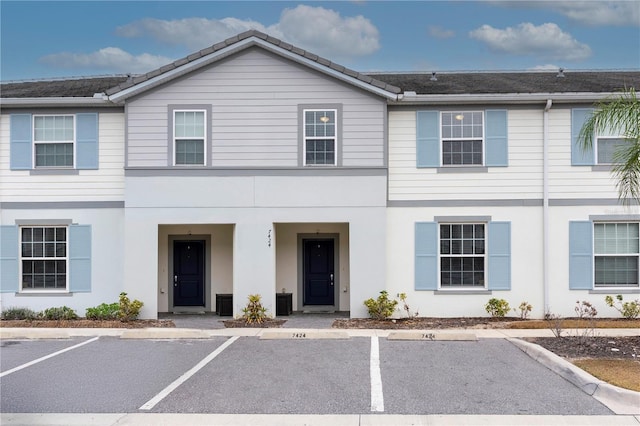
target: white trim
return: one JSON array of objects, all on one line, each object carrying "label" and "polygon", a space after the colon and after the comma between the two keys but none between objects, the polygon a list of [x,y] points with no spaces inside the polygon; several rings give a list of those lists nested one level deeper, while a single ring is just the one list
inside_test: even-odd
[{"label": "white trim", "polygon": [[[440,149],[441,154],[440,159],[440,164],[442,168],[456,167],[465,168],[473,168],[484,167],[486,162],[485,161],[486,146],[485,142],[486,138],[486,128],[485,130],[486,119],[484,110],[448,110],[446,111],[440,111],[439,119]],[[445,113],[454,115],[455,114],[462,115],[467,114],[480,113],[482,117],[482,138],[470,137],[458,137],[444,138],[443,133],[443,115]],[[480,138],[482,145],[482,157],[481,164],[443,164],[444,150],[444,140],[448,141],[471,142],[476,141]]]},{"label": "white trim", "polygon": [[[31,130],[32,156],[32,166],[31,170],[76,170],[76,161],[77,155],[76,151],[77,145],[77,119],[76,114],[57,114],[54,113],[50,114],[33,114],[31,118]],[[49,141],[45,140],[40,141],[36,141],[35,128],[35,122],[37,117],[71,117],[73,120],[73,136],[72,140]],[[36,145],[41,144],[68,144],[71,143],[73,152],[72,155],[72,166],[38,166],[36,163],[37,152]]]},{"label": "white trim", "polygon": [[[334,167],[338,165],[338,142],[339,144],[338,135],[338,110],[333,108],[308,108],[302,110],[302,136],[303,140],[302,157],[302,162],[304,167]],[[306,125],[307,127],[306,116],[306,112],[333,112],[335,117],[334,130],[334,160],[333,164],[308,164],[306,158],[307,151],[306,146],[308,140],[322,140],[331,139],[331,137],[322,137],[314,136],[309,138],[306,134]]]},{"label": "white trim", "polygon": [[[592,290],[604,290],[613,292],[617,290],[629,290],[640,289],[640,246],[638,252],[614,253],[596,253],[596,225],[601,225],[612,224],[619,225],[626,224],[624,225],[634,224],[638,225],[638,236],[640,240],[640,223],[636,221],[613,221],[601,220],[592,222],[593,231],[592,238],[592,265],[593,269],[592,274],[593,279]],[[596,257],[635,257],[637,261],[638,272],[638,284],[634,285],[596,285]]]},{"label": "white trim", "polygon": [[[207,109],[172,109],[173,119],[172,140],[173,148],[173,166],[196,167],[201,167],[207,165],[207,156],[208,152],[207,148],[208,142],[207,137],[209,122],[208,124]],[[176,145],[176,141],[177,141],[175,132],[176,126],[176,112],[201,112],[204,114],[203,121],[203,160],[202,164],[177,164],[176,159],[177,154]],[[180,140],[186,139],[190,140],[201,139],[196,137],[190,138],[180,138]]]},{"label": "white trim", "polygon": [[[19,286],[18,293],[23,294],[48,294],[52,293],[61,294],[65,294],[70,293],[69,286],[70,281],[69,272],[69,226],[59,224],[55,225],[47,224],[25,224],[18,226],[18,274]],[[55,256],[54,258],[44,256],[33,258],[35,257],[28,257],[24,258],[22,254],[22,228],[44,228],[65,228],[65,254],[64,258],[65,264],[65,289],[42,287],[44,288],[23,288],[23,260],[43,260],[41,261],[51,260],[58,261],[63,259]],[[47,243],[44,239],[44,229],[43,232],[43,243]]]},{"label": "white trim", "polygon": [[[489,238],[488,233],[488,221],[481,220],[469,222],[464,220],[460,222],[448,220],[440,221],[435,220],[437,227],[437,242],[438,246],[437,251],[437,271],[438,287],[436,291],[445,291],[449,292],[464,291],[470,291],[474,290],[481,291],[489,290],[487,285],[488,281],[488,242]],[[484,276],[484,282],[483,286],[454,285],[442,286],[441,261],[443,255],[441,252],[441,242],[440,225],[474,225],[483,225],[484,229],[484,253],[482,256],[472,255],[466,255],[462,254],[458,255],[445,255],[445,257],[454,258],[477,258],[482,257],[484,260],[484,268],[483,272]]]},{"label": "white trim", "polygon": [[86,106],[116,106],[106,98],[80,97],[39,97],[35,98],[1,98],[1,108],[18,107],[48,107],[71,106],[75,106],[79,107]]},{"label": "white trim", "polygon": [[448,105],[453,103],[458,104],[527,104],[540,102],[544,103],[551,98],[554,100],[554,104],[565,103],[581,103],[598,101],[616,95],[616,92],[573,92],[569,93],[535,93],[531,94],[525,93],[491,94],[453,94],[449,95],[445,94],[429,95],[422,94],[418,95],[408,95],[407,93],[398,96],[398,100],[394,105]]}]

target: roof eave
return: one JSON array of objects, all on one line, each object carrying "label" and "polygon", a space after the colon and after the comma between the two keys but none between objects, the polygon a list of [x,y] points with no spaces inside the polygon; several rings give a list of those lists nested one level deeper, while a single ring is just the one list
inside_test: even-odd
[{"label": "roof eave", "polygon": [[432,95],[420,94],[415,95],[405,93],[398,96],[398,101],[393,103],[395,105],[421,105],[426,104],[431,105],[454,104],[524,104],[542,102],[551,99],[556,103],[576,103],[595,102],[603,100],[616,94],[616,92],[582,92],[560,93],[520,93],[498,94],[436,94]]},{"label": "roof eave", "polygon": [[185,74],[196,70],[250,47],[258,45],[265,49],[321,72],[390,100],[395,101],[399,95],[391,91],[395,89],[400,90],[394,87],[390,90],[386,90],[373,84],[368,83],[293,52],[257,37],[253,36],[234,43],[221,49],[155,76],[147,80],[116,92],[107,96],[112,102],[121,103],[127,99]]},{"label": "roof eave", "polygon": [[6,108],[10,107],[14,108],[27,107],[93,107],[116,106],[107,99],[100,97],[30,97],[28,98],[0,98],[0,108]]}]

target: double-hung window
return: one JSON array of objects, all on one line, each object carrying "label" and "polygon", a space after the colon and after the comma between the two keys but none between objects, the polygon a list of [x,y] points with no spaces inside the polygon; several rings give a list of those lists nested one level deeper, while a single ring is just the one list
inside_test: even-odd
[{"label": "double-hung window", "polygon": [[329,165],[333,166],[337,164],[337,125],[336,120],[337,114],[337,110],[333,109],[306,109],[304,112],[304,139],[303,143],[304,151],[304,165]]},{"label": "double-hung window", "polygon": [[469,287],[478,287],[483,288],[485,283],[485,224],[439,224],[440,258],[440,285],[444,288]]},{"label": "double-hung window", "polygon": [[595,276],[594,287],[638,287],[639,283],[639,223],[594,223],[594,268]]},{"label": "double-hung window", "polygon": [[21,276],[22,290],[67,290],[68,253],[67,246],[67,226],[26,226],[20,228],[20,242]]},{"label": "double-hung window", "polygon": [[33,118],[33,136],[35,156],[35,167],[58,168],[56,167],[71,168],[74,166],[74,154],[75,132],[74,115],[35,115]]},{"label": "double-hung window", "polygon": [[441,112],[442,161],[442,166],[477,166],[483,164],[483,113],[478,111],[470,112],[457,111],[459,112]]},{"label": "double-hung window", "polygon": [[206,125],[207,119],[205,110],[174,110],[174,165],[205,165],[206,151],[207,142],[206,139]]},{"label": "double-hung window", "polygon": [[598,135],[595,139],[596,147],[596,164],[603,165],[612,164],[616,162],[615,155],[615,151],[628,145],[630,141],[619,135],[615,132],[608,131]]}]

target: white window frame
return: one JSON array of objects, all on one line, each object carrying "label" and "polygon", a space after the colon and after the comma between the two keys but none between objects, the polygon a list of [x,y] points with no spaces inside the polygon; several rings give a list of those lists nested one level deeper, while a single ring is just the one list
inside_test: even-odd
[{"label": "white window frame", "polygon": [[[303,151],[302,156],[303,166],[314,167],[334,167],[338,165],[338,142],[339,144],[338,135],[338,110],[334,108],[306,108],[308,109],[303,109],[302,114],[303,125],[302,130],[302,147]],[[333,112],[335,118],[334,129],[334,136],[332,137],[306,136],[306,124],[307,126],[306,115],[307,112]],[[333,164],[311,164],[307,163],[307,141],[312,140],[318,140],[333,139],[334,141],[334,160]]]},{"label": "white window frame", "polygon": [[[441,167],[483,167],[485,163],[486,147],[485,143],[486,135],[486,118],[484,110],[450,110],[448,111],[440,111],[439,121],[440,147],[440,161]],[[455,120],[457,116],[463,116],[466,114],[473,114],[477,113],[481,114],[482,120],[482,137],[478,138],[473,136],[469,137],[456,137],[444,138],[443,129],[444,122],[443,118],[444,114],[452,114]],[[482,152],[481,164],[444,164],[444,141],[459,141],[463,142],[468,141],[476,141],[481,140]]]},{"label": "white window frame", "polygon": [[[31,129],[32,133],[33,155],[32,161],[33,169],[75,169],[77,156],[76,150],[77,144],[76,145],[77,135],[77,120],[75,114],[34,114],[32,118]],[[71,117],[73,120],[73,136],[72,140],[52,141],[36,141],[36,132],[35,128],[36,118],[40,118],[42,117]],[[73,158],[72,166],[37,166],[37,145],[51,145],[53,144],[72,144]]]},{"label": "white window frame", "polygon": [[[69,260],[69,227],[65,225],[51,225],[44,224],[40,225],[27,225],[19,226],[19,235],[18,239],[19,249],[19,272],[20,293],[69,293],[69,269],[70,265]],[[28,228],[32,229],[37,228],[41,228],[45,229],[50,228],[65,228],[65,254],[64,259],[60,257],[46,257],[43,250],[43,256],[39,257],[24,257],[22,252],[23,236],[23,229]],[[23,275],[23,261],[30,261],[28,260],[47,261],[65,261],[65,288],[33,288],[24,286]],[[44,234],[46,231],[42,230]]]},{"label": "white window frame", "polygon": [[[207,137],[208,131],[208,118],[206,109],[194,109],[172,109],[173,118],[172,116],[173,123],[172,124],[173,162],[172,160],[174,166],[185,167],[201,167],[207,165],[207,159],[208,151],[207,147],[208,143]],[[203,154],[203,164],[178,164],[176,160],[177,156],[177,140],[189,140],[200,139],[195,137],[184,137],[176,138],[176,113],[181,113],[183,112],[202,112],[203,114]]]},{"label": "white window frame", "polygon": [[[619,224],[637,224],[639,229],[639,235],[640,233],[640,223],[633,221],[597,221],[593,223],[593,290],[602,290],[604,289],[613,291],[617,289],[622,290],[636,289],[640,288],[640,249],[635,253],[596,253],[596,225]],[[633,285],[596,285],[596,257],[635,257],[636,259],[638,270],[637,284]]]},{"label": "white window frame", "polygon": [[[437,261],[438,285],[439,290],[454,291],[485,290],[487,289],[488,260],[488,223],[483,221],[463,222],[456,222],[444,221],[442,222],[437,222],[437,254],[438,252]],[[459,226],[469,225],[473,226],[480,225],[484,226],[484,252],[482,255],[468,254],[443,254],[441,247],[442,240],[441,229],[442,225],[448,226],[455,225],[461,225]],[[442,257],[455,258],[477,258],[482,257],[484,261],[483,280],[483,285],[443,285],[442,280]]]}]

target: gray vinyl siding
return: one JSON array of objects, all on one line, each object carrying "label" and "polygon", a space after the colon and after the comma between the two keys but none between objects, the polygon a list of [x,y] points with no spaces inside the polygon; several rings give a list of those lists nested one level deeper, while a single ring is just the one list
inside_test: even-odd
[{"label": "gray vinyl siding", "polygon": [[169,162],[168,144],[172,136],[172,129],[168,129],[167,106],[185,104],[211,104],[211,139],[208,152],[210,163],[213,167],[297,167],[299,140],[298,104],[341,104],[343,109],[342,122],[342,138],[338,141],[343,152],[342,166],[384,166],[384,146],[385,100],[257,48],[241,53],[204,70],[188,75],[134,99],[128,105],[128,167],[165,167]]}]

